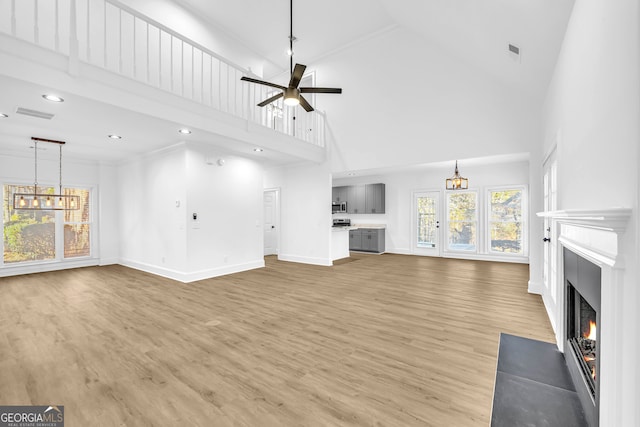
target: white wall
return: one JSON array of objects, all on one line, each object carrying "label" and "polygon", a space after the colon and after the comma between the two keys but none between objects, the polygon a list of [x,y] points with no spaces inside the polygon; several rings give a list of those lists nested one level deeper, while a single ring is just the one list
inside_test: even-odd
[{"label": "white wall", "polygon": [[187,190],[186,167],[186,150],[183,144],[137,159],[120,166],[118,172],[119,210],[120,226],[119,235],[121,264],[177,279],[187,268],[186,205]]},{"label": "white wall", "polygon": [[[350,218],[353,224],[386,224],[386,251],[401,254],[413,254],[412,213],[413,193],[417,191],[440,191],[441,200],[444,201],[445,188],[445,179],[453,174],[454,163],[447,167],[430,167],[422,169],[413,169],[409,171],[339,179],[333,179],[333,186],[370,183],[384,183],[386,194],[386,214],[377,215],[337,214],[333,216]],[[489,187],[529,185],[528,161],[523,161],[484,165],[475,165],[467,166],[463,160],[459,163],[460,173],[469,179],[470,189],[479,191],[479,202],[486,201],[485,190]],[[497,256],[489,254],[467,255],[477,259],[501,259]],[[484,215],[485,205],[478,205],[479,214]],[[441,225],[444,226],[444,202],[442,212]],[[450,253],[442,255],[453,256],[467,256]],[[524,262],[527,258],[518,257],[517,261]],[[507,257],[506,260],[515,260],[515,257]],[[478,239],[485,237],[479,235]]]},{"label": "white wall", "polygon": [[[187,150],[187,269],[190,280],[220,275],[264,266],[263,250],[263,167],[254,161],[239,157],[221,155],[203,148],[190,145]],[[221,167],[217,162],[221,158],[226,161]],[[197,213],[197,220],[193,220],[192,213]]]},{"label": "white wall", "polygon": [[331,228],[332,222],[330,209],[331,197],[331,176],[328,163],[321,164],[306,164],[267,170],[265,175],[264,188],[279,188],[281,204],[280,239],[278,259],[288,261],[322,265],[332,265],[331,254]]},{"label": "white wall", "polygon": [[447,52],[406,30],[396,29],[346,49],[309,66],[317,72],[317,85],[344,87],[343,95],[318,95],[315,102],[318,108],[329,112],[328,119],[337,143],[332,148],[332,172],[439,162],[460,158],[469,158],[528,152],[539,143],[540,109],[535,103],[516,94],[484,72],[450,56]]},{"label": "white wall", "polygon": [[[622,299],[619,309],[625,321],[620,325],[622,337],[640,337],[638,274],[638,205],[639,183],[638,175],[640,134],[639,124],[640,110],[640,42],[638,30],[640,23],[638,1],[616,1],[578,0],[575,4],[544,109],[544,153],[557,141],[559,209],[592,209],[616,207],[632,207],[633,213],[621,246],[625,260],[624,285],[619,291]],[[619,343],[616,363],[622,366],[625,373],[614,408],[608,408],[606,413],[615,417],[615,425],[640,425],[640,369],[637,362],[640,347],[636,338]],[[545,289],[545,301],[553,317],[561,309],[551,302],[549,291]]]},{"label": "white wall", "polygon": [[[191,144],[182,143],[122,165],[119,170],[121,264],[186,282],[217,276],[264,266],[262,221],[263,211],[263,171],[260,165],[251,160],[237,157],[226,157]],[[222,156],[227,160],[223,167],[216,164],[216,160]],[[197,213],[197,220],[193,220],[193,213]]]},{"label": "white wall", "polygon": [[[91,259],[79,261],[75,260],[68,260],[55,264],[46,264],[27,266],[7,266],[6,274],[23,274],[33,272],[47,271],[78,266],[115,263],[118,257],[118,243],[115,237],[117,233],[117,200],[115,192],[114,173],[115,168],[110,165],[93,162],[68,159],[63,159],[63,186],[74,187],[72,186],[93,188],[94,225],[93,232],[93,251]],[[0,153],[0,181],[4,184],[34,184],[34,165],[33,150],[28,149],[26,142],[24,155],[14,153],[10,155]],[[59,180],[59,172],[58,149],[50,144],[39,144],[47,150],[39,152],[38,167],[38,184],[56,187],[57,192]]]}]

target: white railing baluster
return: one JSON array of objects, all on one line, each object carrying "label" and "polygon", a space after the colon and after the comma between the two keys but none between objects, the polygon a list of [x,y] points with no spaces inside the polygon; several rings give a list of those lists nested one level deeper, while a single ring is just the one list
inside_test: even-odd
[{"label": "white railing baluster", "polygon": [[119,73],[122,74],[123,65],[122,50],[122,38],[123,40],[122,33],[122,13],[123,13],[122,9],[120,9],[119,14]]},{"label": "white railing baluster", "polygon": [[210,92],[210,106],[214,107],[213,106],[213,57],[211,56],[209,56],[210,60],[210,84],[209,88]]},{"label": "white railing baluster", "polygon": [[55,31],[54,39],[55,43],[55,50],[56,52],[60,50],[59,43],[59,4],[58,0],[55,0],[55,21],[54,25]]},{"label": "white railing baluster", "polygon": [[218,60],[218,109],[222,110],[222,93],[221,95],[222,89],[221,70],[221,62],[222,61]]},{"label": "white railing baluster", "polygon": [[170,35],[170,71],[171,89],[172,94],[174,91],[174,75],[173,54],[173,36]]},{"label": "white railing baluster", "polygon": [[134,16],[132,17],[133,21],[133,75],[134,79],[137,79],[137,63],[136,46],[137,42],[136,25],[136,17]]},{"label": "white railing baluster", "polygon": [[159,43],[158,65],[159,64],[158,70],[159,88],[162,89],[162,30],[159,29],[158,35]]},{"label": "white railing baluster", "polygon": [[87,62],[90,63],[91,61],[90,36],[90,26],[91,28],[90,21],[91,23],[90,14],[90,8],[91,0],[87,0],[87,4],[86,25],[86,48]]},{"label": "white railing baluster", "polygon": [[15,0],[11,0],[11,34],[14,38],[16,35],[16,11]]},{"label": "white railing baluster", "polygon": [[191,98],[193,101],[194,97],[195,76],[194,74],[195,62],[195,53],[194,48],[195,47],[191,46]]},{"label": "white railing baluster", "polygon": [[107,4],[105,1],[104,4],[103,16],[104,34],[103,36],[104,40],[104,68],[108,70],[108,65],[107,44]]},{"label": "white railing baluster", "polygon": [[34,32],[34,40],[35,44],[39,44],[39,38],[38,17],[38,0],[34,0],[34,26],[33,30]]},{"label": "white railing baluster", "polygon": [[201,66],[200,75],[201,79],[200,84],[200,102],[204,104],[204,53],[201,49]]},{"label": "white railing baluster", "polygon": [[77,32],[77,19],[76,0],[71,0],[70,3],[69,47],[69,73],[74,76],[78,74],[79,58],[79,42]]},{"label": "white railing baluster", "polygon": [[151,83],[150,74],[150,46],[149,29],[149,25],[150,24],[146,23],[146,75],[147,75],[146,79],[146,83],[149,84]]}]

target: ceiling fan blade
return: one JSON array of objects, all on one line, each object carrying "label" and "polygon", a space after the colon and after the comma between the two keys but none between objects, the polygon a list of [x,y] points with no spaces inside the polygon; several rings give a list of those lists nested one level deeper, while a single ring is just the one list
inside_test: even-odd
[{"label": "ceiling fan blade", "polygon": [[277,88],[283,90],[286,88],[283,86],[272,83],[244,76],[240,80],[245,81],[259,84]]},{"label": "ceiling fan blade", "polygon": [[314,111],[314,109],[301,94],[299,97],[300,103],[300,105],[308,112]]},{"label": "ceiling fan blade", "polygon": [[339,88],[330,88],[308,87],[301,87],[300,90],[301,93],[326,93],[341,94],[343,89]]},{"label": "ceiling fan blade", "polygon": [[301,64],[296,64],[293,71],[289,84],[290,89],[291,88],[297,88],[297,87],[301,80],[303,75],[306,68],[306,66]]},{"label": "ceiling fan blade", "polygon": [[276,100],[284,96],[283,92],[278,94],[273,96],[265,100],[258,104],[256,105],[258,106],[263,107]]}]

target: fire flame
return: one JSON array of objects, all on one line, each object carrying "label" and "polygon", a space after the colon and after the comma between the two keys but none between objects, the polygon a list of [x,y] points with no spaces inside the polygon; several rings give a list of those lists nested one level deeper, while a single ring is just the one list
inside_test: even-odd
[{"label": "fire flame", "polygon": [[590,319],[589,324],[589,333],[584,336],[584,338],[595,341],[597,336],[597,332],[596,323]]}]

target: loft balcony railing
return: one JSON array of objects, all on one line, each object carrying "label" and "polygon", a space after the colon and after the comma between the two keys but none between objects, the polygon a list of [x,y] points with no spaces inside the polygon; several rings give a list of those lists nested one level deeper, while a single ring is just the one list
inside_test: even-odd
[{"label": "loft balcony railing", "polygon": [[271,88],[240,81],[243,75],[255,77],[250,71],[222,57],[209,49],[116,0],[4,0],[0,4],[0,32],[68,56],[71,63],[78,61],[93,65],[159,89],[263,126],[312,144],[325,147],[325,114],[318,112],[306,113],[299,107],[285,107],[281,100],[264,108],[255,105],[274,94]]}]

